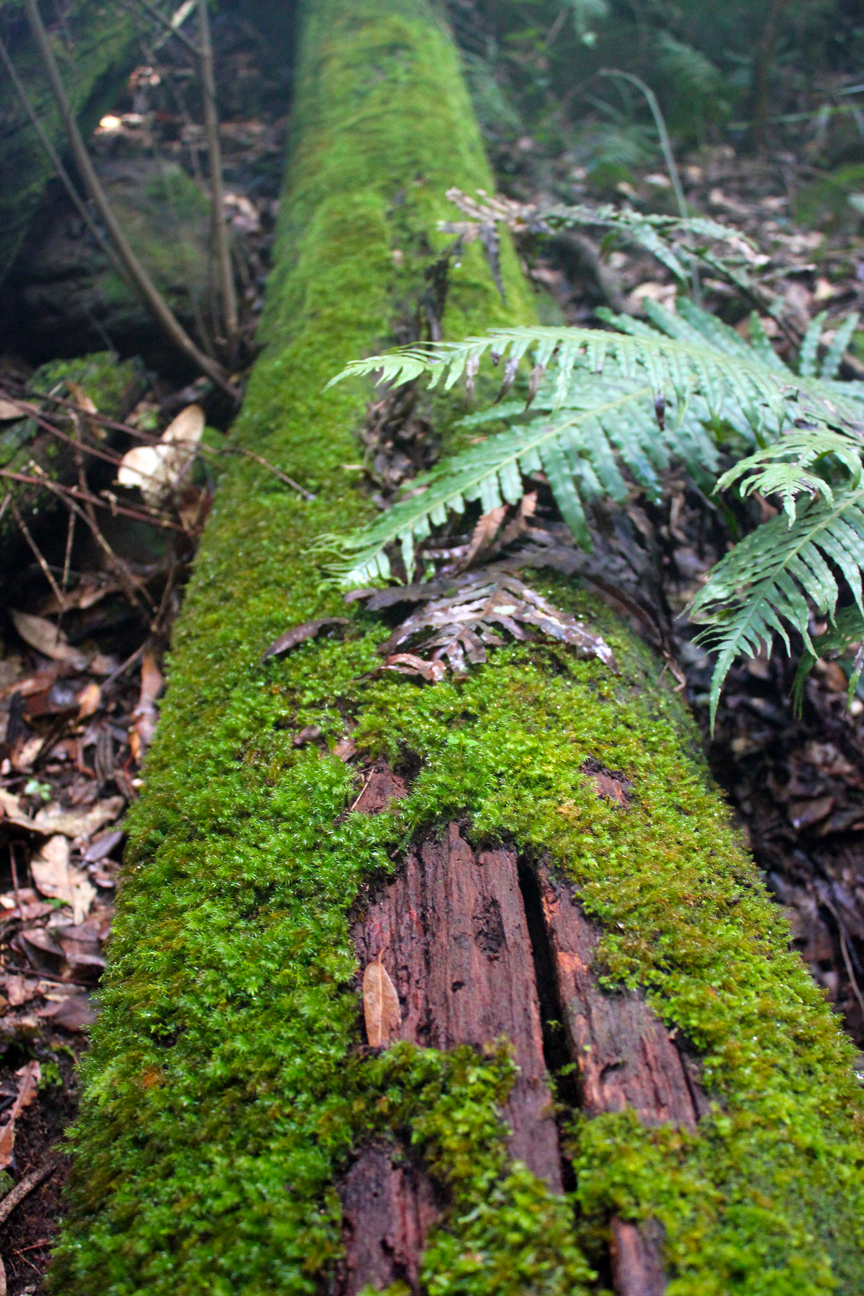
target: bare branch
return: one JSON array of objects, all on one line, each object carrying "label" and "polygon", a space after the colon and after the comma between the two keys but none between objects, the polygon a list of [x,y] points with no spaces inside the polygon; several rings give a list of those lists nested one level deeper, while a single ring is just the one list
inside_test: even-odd
[{"label": "bare branch", "polygon": [[239,392],[229,381],[220,367],[200,350],[181,325],[131,248],[102,187],[81,135],[38,9],[37,0],[24,0],[32,31],[56,101],[60,110],[80,175],[96,206],[121,260],[155,318],[175,344],[205,373],[234,399],[239,399]]},{"label": "bare branch", "polygon": [[235,364],[238,335],[238,320],[235,288],[225,215],[223,181],[212,42],[209,21],[208,0],[198,0],[199,36],[205,124],[209,161],[213,233],[219,270],[220,288],[224,324],[228,345],[229,363]]}]

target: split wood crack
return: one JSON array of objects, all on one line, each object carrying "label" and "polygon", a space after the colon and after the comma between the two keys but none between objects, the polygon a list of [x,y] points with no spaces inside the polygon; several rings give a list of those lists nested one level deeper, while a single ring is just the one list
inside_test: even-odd
[{"label": "split wood crack", "polygon": [[[439,838],[432,834],[409,852],[399,875],[370,898],[352,933],[361,969],[380,962],[397,992],[402,1015],[385,1015],[381,1044],[402,1040],[443,1051],[509,1037],[519,1069],[504,1115],[512,1132],[509,1149],[555,1192],[562,1192],[571,1169],[561,1158],[553,1101],[579,1106],[589,1117],[630,1107],[647,1127],[669,1122],[693,1131],[708,1105],[693,1064],[639,995],[629,993],[609,995],[600,990],[590,968],[599,936],[574,900],[571,890],[548,866],[520,862],[512,848],[472,850],[453,821]],[[368,1284],[378,1291],[399,1280],[418,1293],[420,1261],[426,1237],[440,1215],[435,1186],[406,1149],[379,1141],[360,1150],[341,1185],[347,1258],[338,1287],[339,1296],[355,1296]],[[662,1229],[652,1220],[639,1225],[616,1218],[611,1222],[610,1267],[617,1296],[662,1296],[665,1286],[661,1257]],[[400,795],[398,775],[375,770],[363,793],[371,811],[383,807],[372,783],[389,780],[389,798]],[[554,1076],[567,1063],[577,1063],[578,1081],[572,1092]]]}]

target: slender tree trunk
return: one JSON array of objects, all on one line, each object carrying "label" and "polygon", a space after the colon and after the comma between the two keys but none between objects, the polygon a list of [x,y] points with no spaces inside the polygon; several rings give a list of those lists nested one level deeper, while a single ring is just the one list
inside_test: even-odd
[{"label": "slender tree trunk", "polygon": [[764,153],[767,148],[768,105],[771,69],[782,29],[783,20],[790,6],[791,0],[771,0],[760,40],[755,55],[751,85],[751,105],[753,120],[753,139],[758,152]]},{"label": "slender tree trunk", "polygon": [[[654,1296],[674,1277],[676,1294],[861,1292],[862,1106],[849,1047],[804,969],[707,776],[693,727],[647,651],[567,582],[539,582],[545,594],[595,620],[615,646],[620,675],[537,643],[498,648],[461,683],[418,684],[379,670],[384,623],[360,611],[284,656],[261,665],[262,651],[290,625],[347,613],[309,555],[315,536],[342,534],[372,513],[354,469],[369,390],[322,388],[347,359],[439,327],[451,337],[531,316],[511,247],[502,248],[505,306],[477,246],[466,249],[441,293],[443,191],[493,185],[447,29],[426,0],[307,0],[281,227],[263,327],[265,343],[235,435],[316,493],[313,502],[281,488],[248,461],[234,463],[220,486],[175,640],[168,694],[132,831],[102,1008],[89,1059],[66,1228],[52,1269],[55,1292],[199,1294],[411,1292],[563,1296],[613,1287],[622,1296]],[[448,445],[460,439],[458,399],[418,395],[419,407]]]}]

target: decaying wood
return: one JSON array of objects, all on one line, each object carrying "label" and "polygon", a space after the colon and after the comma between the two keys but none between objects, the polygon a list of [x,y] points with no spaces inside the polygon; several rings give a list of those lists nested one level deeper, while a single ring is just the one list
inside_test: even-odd
[{"label": "decaying wood", "polygon": [[664,1296],[665,1282],[661,1258],[662,1248],[662,1228],[656,1221],[648,1220],[641,1226],[615,1218],[612,1222],[611,1256],[614,1290],[621,1296]]},{"label": "decaying wood", "polygon": [[557,1192],[561,1187],[557,1134],[545,1072],[542,1033],[531,946],[519,886],[515,854],[505,850],[482,851],[476,857],[454,823],[449,824],[441,841],[426,841],[418,852],[410,852],[403,872],[370,907],[354,940],[361,962],[366,966],[382,949],[402,1005],[402,1021],[398,1038],[444,1051],[465,1043],[480,1046],[507,1035],[521,1070],[505,1114],[513,1132],[511,1151]]},{"label": "decaying wood", "polygon": [[[545,867],[520,871],[515,853],[507,848],[473,851],[453,822],[438,836],[411,850],[398,876],[372,897],[353,930],[360,967],[384,966],[398,994],[400,1017],[389,1036],[444,1051],[465,1043],[480,1047],[506,1035],[520,1070],[504,1115],[511,1132],[510,1151],[556,1192],[562,1191],[561,1160],[544,1049],[541,1009],[564,1024],[568,1057],[580,1067],[580,1105],[590,1116],[632,1108],[646,1126],[672,1122],[692,1131],[708,1106],[692,1065],[638,994],[604,994],[590,971],[599,936],[578,907],[568,886]],[[423,1239],[437,1216],[434,1187],[401,1149],[377,1143],[362,1149],[342,1185],[347,1257],[338,1296],[355,1296],[367,1282],[379,1290],[400,1278],[415,1293]],[[665,1285],[662,1262],[662,1228],[652,1219],[638,1224],[614,1218],[611,1224],[611,1263],[617,1296],[662,1296]],[[392,789],[393,772],[380,767],[370,778],[355,809],[375,813],[405,789]]]},{"label": "decaying wood", "polygon": [[336,1285],[337,1296],[354,1296],[368,1285],[379,1292],[398,1280],[407,1283],[413,1293],[418,1290],[419,1263],[428,1233],[439,1216],[430,1179],[390,1144],[377,1144],[363,1149],[342,1183],[343,1228],[346,1244],[346,1259]]},{"label": "decaying wood", "polygon": [[559,995],[571,1058],[578,1063],[581,1075],[581,1106],[590,1115],[634,1109],[642,1123],[652,1126],[671,1121],[693,1131],[697,1121],[707,1109],[707,1101],[666,1028],[636,994],[607,995],[598,988],[590,970],[599,937],[572,899],[567,887],[546,870],[541,870],[539,880],[546,932],[556,970]]},{"label": "decaying wood", "polygon": [[405,798],[408,794],[408,788],[404,780],[385,764],[381,764],[373,768],[366,776],[362,790],[352,806],[353,811],[369,814],[376,814],[386,809],[392,801]]}]

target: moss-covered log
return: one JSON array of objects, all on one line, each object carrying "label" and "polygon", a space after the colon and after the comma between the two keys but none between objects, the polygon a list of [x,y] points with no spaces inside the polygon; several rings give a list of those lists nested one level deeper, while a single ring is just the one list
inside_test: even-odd
[{"label": "moss-covered log", "polygon": [[[705,772],[694,728],[648,652],[563,580],[542,585],[556,601],[593,617],[614,647],[622,673],[534,644],[500,648],[463,682],[422,685],[377,670],[381,623],[356,610],[347,625],[261,666],[262,650],[289,625],[346,611],[308,556],[313,537],[354,527],[372,508],[352,484],[367,391],[322,388],[345,360],[412,333],[428,297],[445,188],[491,185],[449,35],[425,0],[307,0],[282,227],[264,327],[267,346],[254,374],[236,435],[317,493],[307,502],[243,461],[223,478],[177,632],[163,717],[133,821],[122,896],[75,1142],[77,1170],[52,1278],[56,1293],[354,1293],[362,1279],[445,1294],[662,1290],[673,1296],[863,1292],[861,1099],[850,1048],[802,965]],[[512,251],[504,248],[505,307],[476,246],[452,269],[442,327],[452,337],[529,313]],[[414,975],[388,1050],[365,1049],[357,976],[378,954],[400,987]],[[531,1096],[546,1084],[532,1049],[545,1014],[547,1066],[559,1068],[558,1165],[515,1132],[514,1146],[545,1178],[510,1158],[504,1121],[548,1120]],[[484,1021],[502,1021],[504,985],[521,1074],[503,1044],[475,1038]],[[482,981],[490,1013],[462,1012],[458,995],[478,993]],[[441,429],[452,416],[442,398],[431,410]]]},{"label": "moss-covered log", "polygon": [[[69,97],[86,134],[112,104],[118,88],[132,67],[140,49],[129,9],[124,4],[107,4],[102,0],[73,0],[45,18],[50,24],[54,51],[63,72]],[[0,167],[5,178],[0,194],[0,282],[12,265],[39,207],[47,182],[56,174],[52,165],[5,70],[0,80]],[[65,130],[33,42],[20,0],[5,0],[0,7],[0,31],[33,108],[57,151],[65,156],[67,149]]]}]

